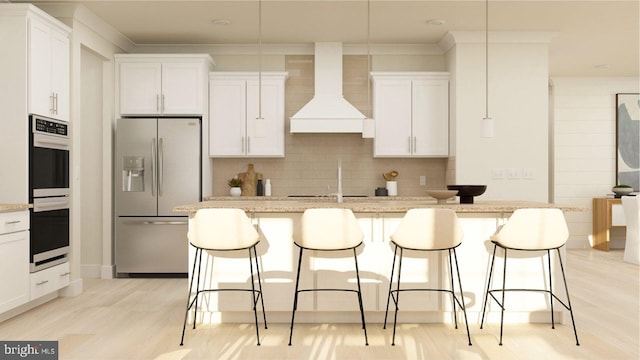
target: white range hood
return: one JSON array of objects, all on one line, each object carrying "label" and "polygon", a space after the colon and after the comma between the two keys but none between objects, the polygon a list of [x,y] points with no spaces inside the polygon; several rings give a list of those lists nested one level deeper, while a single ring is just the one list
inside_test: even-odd
[{"label": "white range hood", "polygon": [[315,68],[315,91],[313,99],[306,104],[294,115],[290,119],[290,133],[362,133],[366,116],[359,111],[343,97],[342,88],[342,42],[317,42],[315,46],[315,58],[314,62]]}]

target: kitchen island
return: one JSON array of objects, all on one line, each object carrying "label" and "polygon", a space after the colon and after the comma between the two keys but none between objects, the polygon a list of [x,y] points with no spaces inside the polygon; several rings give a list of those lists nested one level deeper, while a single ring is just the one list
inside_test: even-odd
[{"label": "kitchen island", "polygon": [[[301,216],[305,209],[316,207],[336,207],[353,209],[365,236],[364,244],[357,250],[367,322],[383,322],[393,251],[388,239],[409,209],[422,207],[454,209],[460,218],[465,237],[457,252],[466,304],[470,325],[479,324],[492,246],[488,239],[513,211],[520,208],[559,208],[564,211],[581,211],[580,208],[543,203],[520,201],[478,201],[474,204],[460,204],[456,201],[440,204],[430,197],[368,197],[346,198],[339,204],[334,197],[215,197],[199,203],[175,207],[173,211],[190,213],[191,217],[200,208],[239,208],[245,210],[259,230],[262,239],[258,249],[262,274],[265,306],[269,322],[289,322],[291,314],[298,249],[293,243],[299,232]],[[312,271],[302,271],[300,287],[343,287],[347,284],[356,285],[352,257],[349,252],[322,252],[303,259],[302,266]],[[301,322],[359,322],[357,301],[351,293],[304,293],[300,298],[297,315]],[[402,310],[398,315],[400,322],[453,322],[450,296],[435,292],[402,293]],[[437,253],[409,253],[403,261],[403,287],[440,287],[450,282],[446,258]],[[205,322],[251,322],[253,318],[250,295],[226,293],[212,293],[197,316]],[[550,322],[548,298],[538,293],[509,293],[507,297],[509,311],[505,313],[505,322]],[[201,280],[212,286],[237,287],[250,287],[247,260],[243,258],[227,258],[207,262],[208,274]],[[548,287],[548,277],[540,274],[540,269],[546,269],[546,260],[540,257],[522,257],[510,260],[511,276],[507,278],[507,286]],[[555,258],[551,261],[554,290],[563,298],[562,279]],[[494,302],[488,318],[490,322],[498,321],[500,312]],[[563,307],[555,306],[557,319],[563,319]],[[501,273],[494,277],[494,284],[502,283]],[[192,249],[190,249],[190,270],[192,265]]]}]

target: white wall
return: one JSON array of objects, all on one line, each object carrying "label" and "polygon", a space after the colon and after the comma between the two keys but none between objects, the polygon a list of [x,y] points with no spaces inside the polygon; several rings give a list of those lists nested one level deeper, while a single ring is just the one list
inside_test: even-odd
[{"label": "white wall", "polygon": [[[567,214],[571,236],[568,247],[590,247],[589,239],[592,234],[592,198],[611,194],[611,188],[615,183],[615,143],[615,93],[640,92],[639,77],[613,78],[573,78],[557,77],[552,79],[552,88],[554,132],[554,180],[553,184],[554,202],[560,204],[568,204],[585,208],[583,212]],[[625,232],[615,231],[613,235],[612,247],[620,247],[624,245],[623,238]]]},{"label": "white wall", "polygon": [[[530,34],[520,42],[518,38],[509,33],[492,35],[489,48],[489,116],[494,118],[495,134],[493,138],[482,138],[481,133],[481,120],[485,115],[485,53],[484,38],[475,32],[454,34],[455,46],[451,48],[447,57],[448,67],[452,75],[451,98],[451,117],[455,148],[455,159],[450,162],[450,166],[455,166],[455,171],[448,170],[447,180],[460,184],[487,184],[487,192],[482,196],[482,200],[520,200],[545,202],[549,201],[548,51],[547,34],[536,36]],[[492,172],[494,168],[517,169],[520,174],[495,180]],[[525,178],[523,172],[525,168],[533,169],[533,178]]]}]

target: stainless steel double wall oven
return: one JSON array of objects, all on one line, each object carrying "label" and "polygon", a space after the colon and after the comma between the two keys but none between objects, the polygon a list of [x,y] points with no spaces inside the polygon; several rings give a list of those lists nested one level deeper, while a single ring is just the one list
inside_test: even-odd
[{"label": "stainless steel double wall oven", "polygon": [[70,146],[69,123],[36,115],[30,115],[29,120],[29,202],[34,205],[30,212],[30,270],[34,272],[68,261],[69,248],[70,168]]}]

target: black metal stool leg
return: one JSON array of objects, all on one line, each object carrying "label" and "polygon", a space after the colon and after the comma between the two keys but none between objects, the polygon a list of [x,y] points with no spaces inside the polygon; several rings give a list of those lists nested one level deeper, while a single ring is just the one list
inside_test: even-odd
[{"label": "black metal stool leg", "polygon": [[454,276],[452,267],[451,254],[451,249],[448,249],[448,260],[450,275],[450,285],[452,296],[453,313],[454,317],[454,321],[455,329],[458,329],[458,325],[456,307],[456,302],[454,288],[454,282],[453,278]]},{"label": "black metal stool leg", "polygon": [[297,268],[296,283],[295,288],[293,305],[291,323],[290,330],[290,334],[289,341],[288,345],[291,346],[292,342],[292,336],[294,323],[295,313],[297,309],[299,281],[300,275],[301,263],[302,261],[303,249],[304,248],[300,247],[298,264]]},{"label": "black metal stool leg", "polygon": [[549,248],[548,250],[547,248],[548,266],[549,287],[550,299],[551,319],[552,329],[555,329],[554,308],[553,304],[554,300],[553,289],[552,279],[551,268],[551,263],[552,259],[551,256]]},{"label": "black metal stool leg", "polygon": [[503,274],[502,299],[501,308],[501,315],[500,334],[500,338],[499,345],[502,346],[503,329],[504,321],[505,302],[506,284],[506,277],[507,255],[507,250],[508,249],[504,248],[504,253]]},{"label": "black metal stool leg", "polygon": [[393,278],[396,260],[396,256],[398,248],[397,244],[396,246],[395,244],[391,273],[389,279],[389,288],[387,301],[385,315],[383,329],[386,329],[387,320],[388,312],[389,305],[392,294],[392,288]]},{"label": "black metal stool leg", "polygon": [[263,314],[263,318],[265,329],[267,329],[266,312],[265,313],[264,300],[263,302],[264,297],[262,289],[262,284],[259,265],[259,260],[257,255],[256,246],[254,246],[253,249],[254,253],[254,257],[256,260],[256,267],[257,275],[258,279],[259,293],[261,304]]},{"label": "black metal stool leg", "polygon": [[573,308],[570,300],[569,293],[566,280],[564,268],[561,255],[560,253],[560,249],[556,249],[559,260],[560,265],[567,298],[567,302],[568,308],[570,312],[572,322],[574,333],[576,340],[576,345],[579,346],[580,344],[578,338],[575,322],[573,312]]},{"label": "black metal stool leg", "polygon": [[360,281],[358,264],[356,251],[354,247],[353,249],[354,259],[357,279],[357,283],[358,289],[357,293],[359,304],[361,314],[362,326],[364,331],[365,339],[365,345],[368,346],[368,338],[367,334],[363,303],[362,296],[361,286]]},{"label": "black metal stool leg", "polygon": [[[456,272],[457,273],[459,286],[461,297],[460,305],[463,311],[466,329],[468,337],[468,343],[470,346],[472,345],[470,335],[467,316],[465,303],[464,300],[464,293],[462,287],[461,279],[459,269],[456,251],[454,247],[453,252],[453,254],[455,262]],[[455,299],[455,291],[453,295]]]},{"label": "black metal stool leg", "polygon": [[255,324],[257,341],[257,345],[260,346],[259,328],[258,324],[257,311],[257,301],[255,287],[255,281],[253,271],[253,263],[251,253],[251,249],[249,249],[249,259],[251,279],[251,290],[252,304],[254,315]]},{"label": "black metal stool leg", "polygon": [[196,327],[197,314],[198,302],[199,295],[200,293],[199,286],[201,275],[201,269],[202,257],[203,249],[198,249],[200,250],[199,254],[198,263],[198,272],[196,282],[196,289],[194,313],[193,325],[193,329],[197,328]]},{"label": "black metal stool leg", "polygon": [[401,271],[403,255],[403,250],[404,249],[400,248],[400,255],[398,265],[398,271],[397,288],[396,295],[394,301],[395,304],[394,323],[392,339],[392,346],[395,346],[395,339],[396,331],[397,317],[399,306],[399,300],[401,277]]},{"label": "black metal stool leg", "polygon": [[[194,256],[194,260],[193,267],[191,275],[191,279],[188,292],[184,319],[181,339],[180,346],[183,346],[186,326],[188,316],[189,308],[190,310],[191,296],[195,273],[195,267],[196,269],[198,250],[197,248]],[[197,293],[196,291],[196,295],[197,297]]]},{"label": "black metal stool leg", "polygon": [[487,289],[485,293],[483,308],[480,329],[483,329],[483,325],[485,317],[486,308],[490,290],[492,275],[494,265],[496,249],[497,246],[494,243],[494,247],[490,265],[489,272],[489,276],[487,282]]}]

